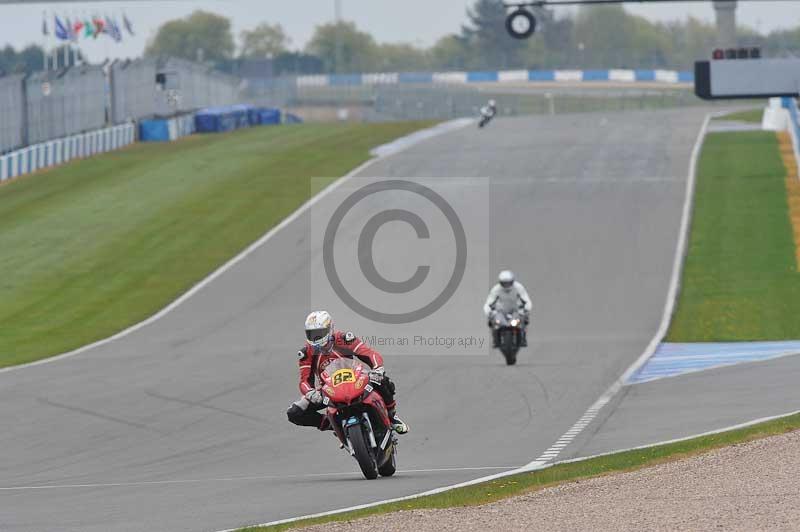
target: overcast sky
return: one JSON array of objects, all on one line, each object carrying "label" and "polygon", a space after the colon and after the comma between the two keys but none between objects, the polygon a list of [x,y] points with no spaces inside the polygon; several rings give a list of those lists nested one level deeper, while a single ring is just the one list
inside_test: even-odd
[{"label": "overcast sky", "polygon": [[[84,48],[91,60],[138,56],[159,25],[170,19],[184,16],[198,8],[231,17],[236,35],[243,29],[251,28],[261,22],[280,23],[291,37],[295,48],[303,47],[318,24],[332,21],[334,14],[334,0],[163,0],[157,1],[133,0],[118,2],[77,2],[17,5],[0,4],[0,43],[19,47],[32,43],[42,44],[41,26],[43,11],[49,14],[51,32],[53,12],[62,16],[119,15],[124,12],[134,25],[136,37],[127,37],[120,45],[105,37],[84,43]],[[472,0],[342,0],[344,18],[355,21],[359,28],[369,31],[381,42],[404,42],[427,46],[443,35],[456,32],[465,21],[465,10]],[[800,26],[800,1],[741,0],[737,13],[739,22],[766,32],[774,29]],[[676,3],[649,5],[632,4],[625,8],[632,12],[657,21],[684,19],[689,15],[713,22],[713,11],[710,1],[696,4]]]}]

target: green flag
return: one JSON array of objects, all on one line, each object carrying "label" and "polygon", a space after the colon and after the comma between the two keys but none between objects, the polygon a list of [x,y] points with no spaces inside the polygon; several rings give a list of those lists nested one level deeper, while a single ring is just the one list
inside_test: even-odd
[{"label": "green flag", "polygon": [[91,20],[92,19],[88,19],[84,21],[84,32],[85,30],[84,36],[86,37],[90,37],[94,35],[95,31],[93,24]]}]

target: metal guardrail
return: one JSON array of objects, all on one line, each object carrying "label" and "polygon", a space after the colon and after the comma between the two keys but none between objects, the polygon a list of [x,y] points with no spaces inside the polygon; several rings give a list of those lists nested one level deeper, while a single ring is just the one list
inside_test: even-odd
[{"label": "metal guardrail", "polygon": [[64,163],[77,158],[82,158],[117,149],[135,142],[135,125],[130,123],[122,125],[92,131],[32,145],[7,154],[0,157],[0,182],[44,168]]}]

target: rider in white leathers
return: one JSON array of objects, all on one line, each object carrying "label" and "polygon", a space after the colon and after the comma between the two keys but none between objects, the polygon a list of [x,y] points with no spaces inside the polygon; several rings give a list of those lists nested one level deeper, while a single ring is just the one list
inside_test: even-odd
[{"label": "rider in white leathers", "polygon": [[524,325],[521,343],[523,347],[527,346],[527,339],[526,328],[529,322],[529,317],[532,307],[532,301],[526,289],[520,282],[516,281],[513,272],[505,270],[498,275],[498,283],[491,288],[483,309],[490,326],[493,330],[493,347],[499,347],[498,331],[492,327],[492,319],[495,312],[511,313],[517,310],[522,311],[524,318]]}]

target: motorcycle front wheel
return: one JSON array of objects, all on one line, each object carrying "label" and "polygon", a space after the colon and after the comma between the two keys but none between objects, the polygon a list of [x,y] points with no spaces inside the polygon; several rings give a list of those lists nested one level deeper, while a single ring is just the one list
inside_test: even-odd
[{"label": "motorcycle front wheel", "polygon": [[515,365],[517,360],[517,354],[518,348],[515,341],[515,335],[513,330],[508,329],[501,332],[500,340],[501,350],[505,358],[507,365]]},{"label": "motorcycle front wheel", "polygon": [[347,436],[355,454],[355,457],[365,478],[372,480],[378,478],[378,466],[373,452],[369,444],[369,440],[365,432],[366,428],[359,424],[348,427],[347,432]]}]

